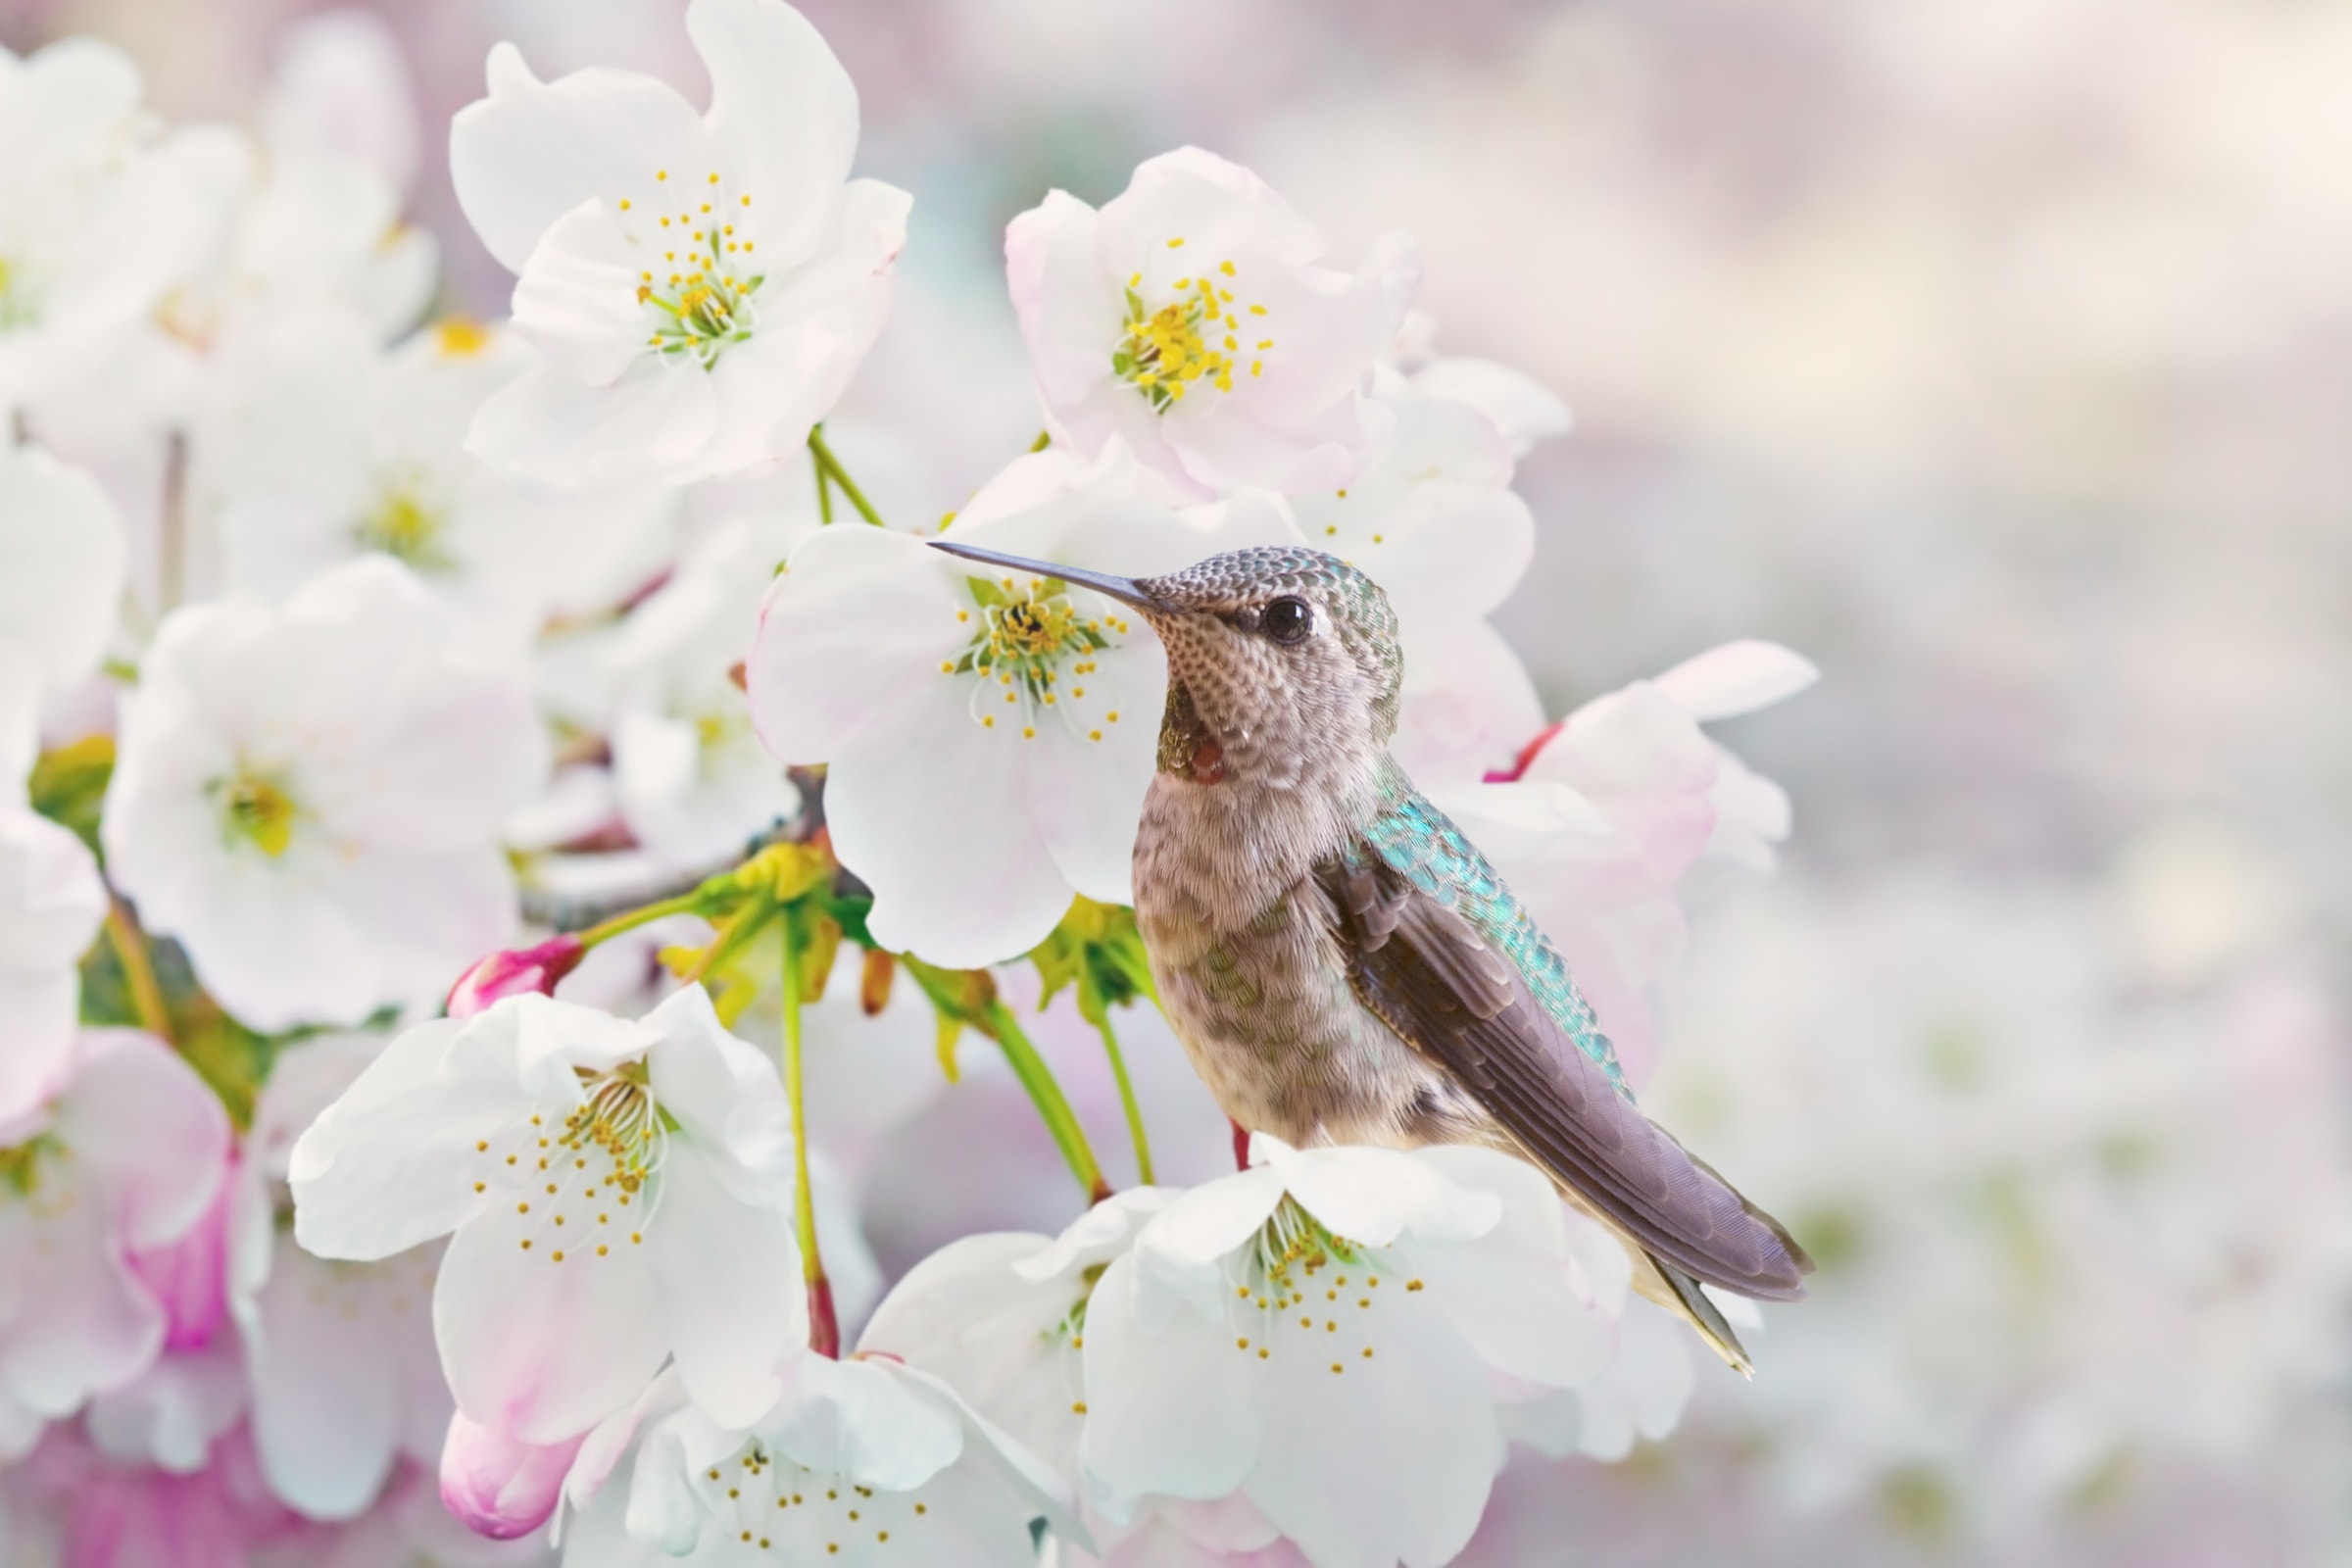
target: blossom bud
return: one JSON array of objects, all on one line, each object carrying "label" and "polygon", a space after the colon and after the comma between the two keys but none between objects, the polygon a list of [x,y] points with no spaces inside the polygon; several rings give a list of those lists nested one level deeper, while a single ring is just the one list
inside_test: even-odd
[{"label": "blossom bud", "polygon": [[544,1446],[526,1444],[500,1429],[478,1425],[460,1412],[452,1416],[440,1465],[440,1493],[447,1511],[477,1534],[495,1540],[514,1540],[537,1530],[552,1516],[561,1498],[563,1484],[586,1433]]},{"label": "blossom bud", "polygon": [[551,996],[557,983],[580,963],[587,950],[579,938],[567,933],[527,949],[499,951],[477,961],[453,987],[447,999],[445,1013],[452,1018],[470,1017],[509,997],[534,993]]}]

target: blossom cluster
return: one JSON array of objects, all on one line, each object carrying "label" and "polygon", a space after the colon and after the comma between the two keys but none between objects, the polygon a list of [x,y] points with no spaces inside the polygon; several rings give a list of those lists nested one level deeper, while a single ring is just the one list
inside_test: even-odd
[{"label": "blossom cluster", "polygon": [[1348,561],[1387,590],[1404,658],[1396,758],[1498,866],[1565,956],[1636,1088],[1657,1054],[1649,990],[1681,956],[1686,907],[1729,873],[1769,870],[1789,804],[1703,728],[1800,691],[1812,667],[1777,645],[1734,642],[1550,718],[1492,615],[1527,571],[1538,530],[1513,470],[1570,421],[1555,396],[1496,363],[1436,354],[1405,235],[1346,260],[1251,172],[1193,147],[1149,160],[1101,207],[1055,190],[1009,224],[1004,265],[1043,431],[944,521],[884,515],[844,458],[897,437],[886,410],[830,418],[886,325],[910,197],[855,170],[858,94],[821,36],[782,0],[691,0],[684,26],[711,83],[707,106],[620,69],[543,79],[508,45],[447,138],[464,217],[514,282],[503,319],[439,314],[436,242],[404,220],[421,139],[387,37],[356,14],[300,24],[257,128],[163,125],[124,57],[89,39],[0,62],[0,1554],[90,1563],[886,1560],[1435,1568],[1463,1550],[1515,1446],[1615,1458],[1672,1428],[1694,1376],[1677,1327],[1631,1295],[1627,1253],[1531,1165],[1491,1149],[1298,1148],[1225,1124],[1153,1009],[1130,868],[1167,678],[1158,641],[1083,582],[979,574],[928,539],[1134,576],[1250,545],[1306,546]]}]

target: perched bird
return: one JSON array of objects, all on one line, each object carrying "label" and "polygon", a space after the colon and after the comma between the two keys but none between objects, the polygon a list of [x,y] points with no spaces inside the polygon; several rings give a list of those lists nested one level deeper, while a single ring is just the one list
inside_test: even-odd
[{"label": "perched bird", "polygon": [[1737,1370],[1752,1371],[1741,1345],[1700,1284],[1758,1299],[1798,1299],[1812,1263],[1786,1232],[1637,1108],[1610,1045],[1554,948],[1473,845],[1413,785],[1386,750],[1397,720],[1402,665],[1395,615],[1381,587],[1340,559],[1302,548],[1269,547],[1224,554],[1170,575],[1131,580],[938,541],[949,553],[1092,589],[1140,610],[1166,647],[1169,682],[1153,778],[1133,860],[1136,910],[1162,1006],[1196,1068],[1234,1122],[1295,1144],[1480,1145],[1506,1150],[1547,1172],[1567,1200],[1613,1231],[1632,1254],[1636,1289],[1685,1318]]}]

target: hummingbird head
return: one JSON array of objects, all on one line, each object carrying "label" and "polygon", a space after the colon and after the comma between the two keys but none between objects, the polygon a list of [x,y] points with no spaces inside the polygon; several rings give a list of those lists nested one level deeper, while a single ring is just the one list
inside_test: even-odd
[{"label": "hummingbird head", "polygon": [[1160,744],[1159,768],[1210,784],[1235,776],[1290,788],[1306,776],[1375,764],[1396,728],[1402,670],[1396,617],[1383,589],[1353,566],[1332,556],[1299,546],[1259,547],[1215,556],[1178,572],[1144,578],[1115,577],[935,540],[935,548],[996,565],[1063,578],[1138,608],[1167,650],[1169,692]]}]

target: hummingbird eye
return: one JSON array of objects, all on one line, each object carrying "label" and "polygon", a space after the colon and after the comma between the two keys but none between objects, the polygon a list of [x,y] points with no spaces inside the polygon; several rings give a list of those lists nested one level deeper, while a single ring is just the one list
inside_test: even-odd
[{"label": "hummingbird eye", "polygon": [[1304,638],[1312,627],[1312,612],[1310,606],[1301,598],[1287,596],[1270,602],[1261,612],[1260,625],[1264,632],[1278,643],[1294,644]]}]

